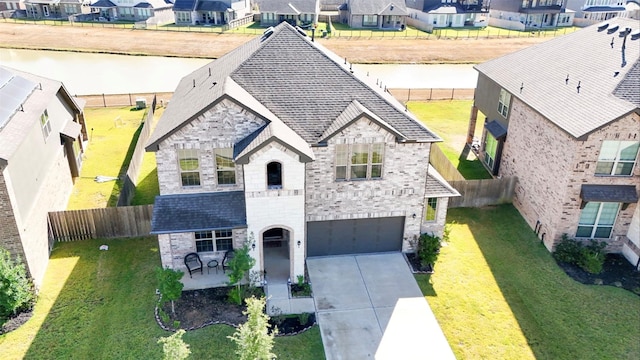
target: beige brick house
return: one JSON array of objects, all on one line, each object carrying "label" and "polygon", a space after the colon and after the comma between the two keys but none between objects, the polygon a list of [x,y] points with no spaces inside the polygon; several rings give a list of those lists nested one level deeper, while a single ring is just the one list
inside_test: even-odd
[{"label": "beige brick house", "polygon": [[638,220],[631,221],[637,208],[640,185],[640,167],[638,163],[638,150],[640,142],[640,43],[637,20],[612,19],[610,23],[598,24],[570,34],[476,66],[479,75],[470,126],[474,126],[479,110],[486,117],[481,143],[480,156],[486,167],[496,176],[518,176],[513,203],[550,251],[563,234],[582,239],[596,239],[608,242],[608,251],[625,253],[628,259],[635,264],[639,255],[637,229]]},{"label": "beige brick house", "polygon": [[410,250],[410,240],[425,232],[441,234],[445,221],[448,197],[459,195],[428,164],[431,143],[441,140],[418,121],[387,93],[351,72],[348,64],[286,23],[282,24],[183,78],[149,142],[146,150],[156,152],[160,193],[155,202],[151,231],[158,236],[163,267],[184,268],[183,258],[187,253],[197,252],[203,257],[216,256],[250,239],[257,272],[272,266],[265,263],[270,251],[285,252],[287,272],[292,279],[303,274],[306,257],[328,255]]},{"label": "beige brick house", "polygon": [[73,179],[78,176],[82,164],[83,142],[87,140],[83,110],[84,103],[72,98],[61,82],[5,67],[0,67],[0,246],[7,249],[14,256],[19,256],[26,264],[27,269],[37,285],[42,281],[48,262],[50,248],[47,229],[47,212],[65,210],[73,185]]}]

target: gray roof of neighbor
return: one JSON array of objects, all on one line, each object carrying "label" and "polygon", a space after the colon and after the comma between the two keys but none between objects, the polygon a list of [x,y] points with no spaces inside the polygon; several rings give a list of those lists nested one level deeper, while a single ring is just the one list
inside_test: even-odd
[{"label": "gray roof of neighbor", "polygon": [[315,4],[316,4],[315,0],[269,0],[260,2],[259,6],[260,12],[265,12],[283,14],[294,14],[311,13],[315,13],[316,8]]},{"label": "gray roof of neighbor", "polygon": [[167,195],[157,196],[155,200],[151,225],[151,234],[202,231],[242,227],[246,227],[246,210],[244,192],[240,191],[231,191],[229,192],[203,193]]},{"label": "gray roof of neighbor", "polygon": [[[176,89],[171,101],[158,124],[148,143],[147,150],[156,150],[160,142],[224,98],[232,99],[248,107],[269,122],[278,119],[295,134],[310,145],[315,145],[328,127],[337,119],[354,100],[402,134],[400,141],[436,142],[442,140],[423,125],[387,92],[372,85],[368,79],[354,75],[338,56],[299,33],[287,23],[282,23],[273,29],[273,34],[253,39],[220,58],[184,77]],[[282,132],[285,141],[298,142]]]},{"label": "gray roof of neighbor", "polygon": [[226,3],[219,1],[209,1],[205,0],[203,1],[199,1],[196,10],[202,11],[206,11],[223,12],[230,8],[229,7]]},{"label": "gray roof of neighbor", "polygon": [[174,4],[173,9],[175,11],[193,11],[197,2],[197,0],[176,0]]},{"label": "gray roof of neighbor", "polygon": [[[486,75],[512,94],[569,134],[578,139],[633,111],[638,111],[640,91],[640,80],[638,65],[640,53],[640,40],[622,39],[618,34],[627,27],[637,32],[639,25],[638,21],[629,19],[615,18],[610,20],[607,29],[599,30],[601,23],[577,31],[484,63],[474,67],[482,74]],[[616,25],[620,26],[615,32],[609,33]]]},{"label": "gray roof of neighbor", "polygon": [[430,163],[428,169],[426,188],[426,196],[431,197],[449,197],[460,196],[460,193],[447,182],[436,170]]},{"label": "gray roof of neighbor", "polygon": [[107,8],[116,7],[116,4],[108,0],[99,0],[94,3],[91,4],[91,7],[103,7]]},{"label": "gray roof of neighbor", "polygon": [[355,15],[377,14],[378,15],[407,15],[408,13],[404,0],[400,1],[382,0],[352,0],[348,3],[348,7],[350,14]]}]

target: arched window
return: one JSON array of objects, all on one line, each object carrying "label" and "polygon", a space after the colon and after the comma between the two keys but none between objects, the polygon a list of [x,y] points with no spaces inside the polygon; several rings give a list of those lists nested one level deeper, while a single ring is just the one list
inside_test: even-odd
[{"label": "arched window", "polygon": [[278,162],[270,162],[267,166],[267,181],[268,189],[282,189],[282,165]]}]

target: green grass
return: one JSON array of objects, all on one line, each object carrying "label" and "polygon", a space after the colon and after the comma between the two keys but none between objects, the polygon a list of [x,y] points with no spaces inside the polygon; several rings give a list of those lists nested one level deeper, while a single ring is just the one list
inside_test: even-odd
[{"label": "green grass", "polygon": [[[4,360],[19,359],[162,359],[161,347],[156,340],[169,334],[159,328],[154,319],[153,313],[156,299],[155,291],[156,285],[154,270],[159,264],[158,242],[154,237],[107,240],[88,240],[77,242],[57,243],[52,255],[32,318],[20,328],[8,334],[0,336],[0,357]],[[193,359],[235,359],[234,344],[225,337],[233,332],[233,328],[225,325],[215,325],[187,333],[183,338],[191,347]],[[316,328],[294,337],[275,338],[275,351],[279,359],[323,359],[324,353],[319,332]],[[97,250],[102,243],[110,246],[108,251]]]},{"label": "green grass", "polygon": [[463,359],[631,359],[640,354],[640,328],[637,323],[640,316],[640,297],[622,289],[608,286],[583,285],[571,279],[557,266],[551,255],[535,236],[512,205],[476,209],[449,209],[448,222],[454,222],[448,246],[443,247],[433,276],[417,275],[417,280],[457,357]]},{"label": "green grass", "polygon": [[[471,108],[473,100],[442,100],[440,101],[411,101],[407,102],[408,109],[426,125],[430,129],[443,138],[444,142],[438,145],[443,152],[451,162],[466,179],[486,179],[491,177],[480,162],[474,155],[464,151]],[[481,121],[477,123],[475,131],[476,136],[481,137],[483,123]]]},{"label": "green grass", "polygon": [[[131,205],[139,205],[154,204],[155,196],[159,195],[159,185],[157,175],[157,167],[155,159],[155,152],[146,152],[144,155],[142,165],[138,177],[138,181],[136,185],[136,190]],[[159,106],[154,113],[154,124],[156,124],[162,115],[165,108]]]},{"label": "green grass", "polygon": [[120,181],[109,181],[101,183],[94,181],[95,177],[99,175],[113,177],[120,177],[125,173],[133,151],[146,111],[132,111],[130,107],[111,107],[107,108],[85,108],[85,116],[89,138],[89,144],[84,156],[80,177],[76,180],[67,209],[99,208],[116,205],[121,185]]}]

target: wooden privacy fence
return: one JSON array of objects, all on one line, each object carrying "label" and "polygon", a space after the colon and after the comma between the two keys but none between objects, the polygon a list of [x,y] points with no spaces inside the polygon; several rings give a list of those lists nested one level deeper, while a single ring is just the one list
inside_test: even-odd
[{"label": "wooden privacy fence", "polygon": [[435,169],[445,180],[450,181],[464,181],[465,179],[446,156],[437,144],[432,144],[429,158],[429,162]]},{"label": "wooden privacy fence", "polygon": [[149,235],[151,228],[151,220],[153,209],[153,205],[143,205],[139,206],[116,207],[50,212],[48,215],[49,232],[55,241],[73,241],[100,238],[113,238],[147,236]]},{"label": "wooden privacy fence", "polygon": [[478,207],[508,203],[512,202],[514,192],[517,181],[517,177],[502,177],[504,178],[492,179],[453,181],[449,181],[450,185],[460,192],[461,197],[453,197],[449,199],[449,207]]}]

